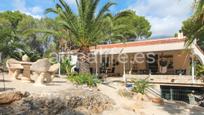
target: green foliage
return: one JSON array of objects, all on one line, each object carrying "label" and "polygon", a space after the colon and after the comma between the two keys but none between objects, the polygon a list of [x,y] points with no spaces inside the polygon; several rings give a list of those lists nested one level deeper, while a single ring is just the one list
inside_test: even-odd
[{"label": "green foliage", "polygon": [[123,39],[135,37],[136,38],[147,38],[151,36],[150,28],[151,28],[150,24],[144,17],[138,16],[137,16],[135,12],[131,10],[125,10],[118,13],[115,14],[117,15],[112,15],[109,11],[110,7],[116,4],[109,2],[108,2],[97,12],[97,8],[100,1],[101,0],[82,0],[76,1],[78,11],[76,14],[75,12],[71,10],[71,6],[70,6],[63,0],[58,0],[59,2],[57,3],[55,8],[51,8],[47,9],[47,13],[52,12],[58,15],[59,16],[57,22],[62,26],[63,30],[69,31],[72,36],[73,37],[71,37],[74,43],[79,47],[83,49],[82,47],[88,47],[102,42],[106,40],[112,39],[113,41],[117,41],[117,39]]},{"label": "green foliage", "polygon": [[8,11],[5,12],[0,12],[0,52],[4,52],[3,53],[4,58],[9,57],[15,57],[19,58],[21,56],[17,56],[20,54],[16,54],[19,52],[13,52],[15,51],[22,50],[29,55],[30,55],[31,59],[36,60],[40,54],[41,57],[45,51],[49,49],[51,41],[55,38],[47,35],[48,34],[40,33],[26,33],[24,32],[30,29],[37,28],[43,29],[52,28],[52,23],[51,25],[50,20],[53,21],[52,19],[47,19],[47,18],[39,20],[27,15],[21,13],[17,11],[12,12]]},{"label": "green foliage", "polygon": [[0,42],[1,40],[0,45],[0,52],[2,52],[4,57],[4,58],[11,54],[13,50],[14,50],[23,46],[23,44],[17,41],[21,40],[17,37],[16,30],[17,26],[20,20],[21,20],[23,16],[24,15],[19,13],[21,12],[12,12],[8,11],[6,12],[1,12],[0,15]]},{"label": "green foliage", "polygon": [[196,66],[196,75],[198,78],[204,76],[204,65],[198,64]]},{"label": "green foliage", "polygon": [[195,23],[194,19],[193,18],[189,18],[189,19],[183,22],[182,32],[183,32],[186,37],[187,35],[187,45],[190,45],[195,39],[199,40],[197,42],[199,46],[200,44],[201,48],[204,48],[204,36],[203,38],[204,34],[204,27],[202,23],[202,21]]},{"label": "green foliage", "polygon": [[[79,50],[85,54],[90,51],[89,47],[94,46],[106,40],[113,39],[117,41],[116,39],[123,39],[133,37],[148,37],[151,35],[150,28],[151,27],[149,23],[144,17],[140,17],[135,14],[135,12],[131,11],[124,11],[119,13],[114,16],[110,13],[110,10],[111,6],[115,5],[115,4],[109,1],[107,2],[98,9],[99,4],[101,0],[76,0],[77,8],[77,12],[72,10],[71,6],[64,0],[57,0],[56,4],[54,8],[48,8],[45,13],[53,13],[57,14],[57,25],[58,25],[62,26],[60,30],[63,30],[63,33],[56,32],[54,31],[53,33],[58,36],[67,33],[69,33],[69,39]],[[90,67],[83,67],[85,68],[89,68]],[[85,69],[80,70],[85,71]],[[88,69],[86,70],[88,73]],[[79,65],[82,66],[84,65]]]},{"label": "green foliage", "polygon": [[71,68],[74,66],[71,64],[71,60],[67,58],[66,58],[62,60],[61,63],[61,73],[64,74],[71,75]]},{"label": "green foliage", "polygon": [[[43,29],[38,27],[39,28],[30,28],[23,32],[25,33],[23,34],[30,35],[34,34],[43,35],[44,40],[43,38],[41,41],[43,44],[44,42],[47,49],[45,52],[46,57],[49,53],[54,51],[55,52],[59,52],[62,48],[64,52],[65,51],[71,48],[71,46],[75,46],[74,45],[70,38],[72,37],[69,30],[65,30],[57,23],[59,19],[58,20],[58,16],[55,20],[47,19],[47,18],[40,21],[42,24],[40,25],[44,25]],[[49,41],[51,40],[52,42]]]},{"label": "green foliage", "polygon": [[13,12],[11,11],[8,11],[0,13],[0,17],[6,19],[11,23],[11,27],[14,29],[16,29],[19,23],[25,15],[21,13],[18,11]]},{"label": "green foliage", "polygon": [[54,52],[50,52],[52,51],[48,52],[45,52],[43,56],[44,58],[48,58],[50,63],[53,64],[59,63],[58,62],[58,54]]},{"label": "green foliage", "polygon": [[[26,15],[21,13],[17,11],[11,12],[0,12],[0,51],[7,57],[13,57],[17,59],[22,59],[20,58],[23,54],[27,54],[33,61],[40,57],[49,55],[53,51],[58,52],[62,49],[67,49],[71,47],[74,48],[78,48],[86,53],[89,52],[89,46],[95,45],[106,39],[118,39],[132,37],[148,37],[151,35],[149,22],[143,17],[138,16],[132,11],[124,11],[120,12],[115,15],[110,14],[110,7],[116,4],[109,2],[105,3],[101,8],[98,8],[100,0],[76,0],[77,6],[77,12],[71,10],[73,9],[69,6],[65,0],[59,0],[54,8],[50,8],[45,11],[49,12],[53,12],[57,15],[56,19],[42,18],[44,19],[36,19],[31,16]],[[69,67],[64,67],[64,73],[68,73]],[[20,50],[24,52],[16,52]],[[65,61],[64,63],[69,63]],[[64,44],[66,47],[64,48]]]},{"label": "green foliage", "polygon": [[182,31],[187,38],[186,42],[188,46],[193,43],[193,42],[196,38],[198,41],[197,43],[202,47],[203,50],[204,48],[204,25],[203,27],[204,21],[204,1],[202,0],[196,0],[195,3],[195,11],[192,17],[191,17],[185,21],[183,23]]},{"label": "green foliage", "polygon": [[[53,36],[46,34],[48,33],[38,32],[31,32],[28,30],[38,29],[45,30],[53,27],[50,26],[54,26],[50,23],[50,21],[54,22],[53,20],[45,18],[40,20],[34,18],[30,16],[25,16],[19,24],[17,30],[19,33],[23,33],[19,35],[24,42],[27,43],[26,47],[37,51],[43,55],[44,52],[50,49],[50,43],[51,45],[52,41],[54,38]],[[56,50],[51,49],[54,51]]]},{"label": "green foliage", "polygon": [[[126,10],[122,11],[113,16],[109,16],[109,19],[110,17],[112,21],[109,22],[112,23],[108,25],[113,25],[112,26],[109,33],[111,33],[111,38],[123,39],[126,38],[146,38],[150,37],[152,33],[150,32],[150,28],[151,28],[150,24],[144,17],[136,15],[136,13],[134,11],[130,10]],[[110,26],[106,26],[108,27]]]},{"label": "green foliage", "polygon": [[84,73],[82,74],[77,74],[69,76],[68,79],[69,80],[75,84],[80,85],[86,85],[90,87],[96,87],[98,82],[99,84],[101,82],[96,76],[89,74]]},{"label": "green foliage", "polygon": [[195,10],[194,15],[193,16],[196,22],[197,21],[203,21],[204,23],[204,1],[202,0],[195,0],[195,8],[194,6]]},{"label": "green foliage", "polygon": [[142,79],[144,80],[136,80],[132,82],[134,82],[134,86],[132,90],[134,92],[138,93],[145,94],[145,90],[149,88],[151,86],[148,80],[146,79]]},{"label": "green foliage", "polygon": [[40,54],[39,53],[35,51],[28,50],[20,51],[16,50],[14,51],[10,54],[11,59],[12,58],[14,58],[18,60],[22,60],[22,56],[26,54],[27,56],[28,54],[28,58],[29,57],[31,62],[34,62],[41,58]]},{"label": "green foliage", "polygon": [[[63,38],[68,34],[64,34],[66,33],[59,29],[58,30],[58,25],[57,25],[55,20],[47,18],[44,18],[40,20],[32,19],[34,18],[29,19],[29,16],[28,18],[22,21],[21,26],[17,29],[22,32],[24,36],[23,37],[26,42],[34,49],[38,51],[42,54],[46,52],[46,53],[51,51],[55,52],[59,51],[59,38]],[[63,33],[64,36],[57,36],[58,34],[56,33]]]},{"label": "green foliage", "polygon": [[70,31],[73,36],[73,39],[72,39],[77,46],[82,47],[89,47],[90,45],[94,45],[101,39],[103,39],[103,34],[104,36],[103,30],[105,30],[104,21],[103,21],[109,11],[109,9],[114,3],[109,2],[102,6],[102,7],[97,14],[97,9],[100,0],[82,0],[76,1],[77,3],[77,11],[79,12],[75,13],[76,12],[72,11],[71,6],[70,6],[63,0],[58,0],[59,2],[57,3],[55,8],[50,8],[45,11],[49,12],[47,13],[52,12],[58,15],[59,16],[59,20],[58,21],[61,26],[62,24],[63,29],[66,30]]}]

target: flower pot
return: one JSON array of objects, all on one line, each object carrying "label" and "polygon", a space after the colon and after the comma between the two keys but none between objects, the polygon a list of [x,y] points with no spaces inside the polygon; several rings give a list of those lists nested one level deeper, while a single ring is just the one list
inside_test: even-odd
[{"label": "flower pot", "polygon": [[152,101],[153,103],[160,104],[160,105],[164,104],[164,103],[163,99],[159,98],[153,98]]}]

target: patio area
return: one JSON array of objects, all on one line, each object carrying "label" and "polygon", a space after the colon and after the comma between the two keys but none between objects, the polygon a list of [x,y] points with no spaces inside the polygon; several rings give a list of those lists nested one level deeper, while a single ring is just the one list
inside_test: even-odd
[{"label": "patio area", "polygon": [[[52,82],[43,86],[44,85],[40,86],[37,86],[33,83],[23,80],[17,80],[10,76],[6,73],[4,73],[5,81],[5,89],[8,90],[13,90],[25,92],[25,91],[29,91],[31,93],[49,93],[47,92],[51,93],[55,93],[60,92],[64,90],[74,89],[74,85],[70,83],[69,82],[66,78],[66,76],[62,77],[64,76],[59,77],[55,77]],[[3,84],[2,75],[0,75],[1,76],[0,81],[0,91],[4,91]],[[30,77],[34,80],[36,79],[34,76]],[[20,77],[22,76],[21,74]]]}]

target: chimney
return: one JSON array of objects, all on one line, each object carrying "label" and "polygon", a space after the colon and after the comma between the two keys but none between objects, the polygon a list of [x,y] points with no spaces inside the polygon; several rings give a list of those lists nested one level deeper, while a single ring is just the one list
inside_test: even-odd
[{"label": "chimney", "polygon": [[183,32],[179,31],[178,34],[177,38],[179,39],[183,39],[184,37]]}]

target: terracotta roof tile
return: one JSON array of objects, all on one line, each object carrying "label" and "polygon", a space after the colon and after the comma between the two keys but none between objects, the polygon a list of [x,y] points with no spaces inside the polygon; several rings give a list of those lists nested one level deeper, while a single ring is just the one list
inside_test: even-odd
[{"label": "terracotta roof tile", "polygon": [[143,46],[151,45],[164,44],[171,43],[180,42],[184,42],[185,40],[186,39],[171,38],[167,38],[163,39],[158,39],[148,40],[140,41],[130,42],[122,43],[112,44],[98,45],[95,47],[91,47],[91,49],[95,49],[95,48],[99,49],[103,49],[116,48],[128,47]]}]

